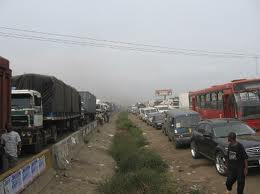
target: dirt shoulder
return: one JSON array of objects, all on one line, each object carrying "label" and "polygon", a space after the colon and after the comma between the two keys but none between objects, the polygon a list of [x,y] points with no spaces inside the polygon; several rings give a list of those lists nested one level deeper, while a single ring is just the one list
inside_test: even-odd
[{"label": "dirt shoulder", "polygon": [[[218,175],[214,167],[213,163],[205,159],[198,159],[196,160],[191,157],[190,148],[175,149],[173,143],[169,142],[167,137],[160,130],[156,130],[138,119],[138,118],[132,115],[131,114],[130,119],[141,128],[144,132],[147,139],[148,139],[150,148],[154,150],[161,155],[162,158],[167,161],[170,166],[170,170],[175,178],[179,181],[190,187],[195,187],[202,186],[208,190],[212,193],[223,194],[225,190],[225,182],[226,178]],[[258,186],[260,178],[260,171],[256,169],[250,170],[246,183],[245,194],[259,194],[259,190]],[[233,191],[235,194],[236,188],[236,184]]]},{"label": "dirt shoulder", "polygon": [[100,131],[93,136],[88,144],[85,144],[77,155],[73,160],[68,170],[63,171],[59,171],[56,176],[44,189],[41,193],[42,194],[91,194],[95,193],[99,182],[113,175],[115,167],[115,163],[112,157],[108,154],[108,150],[114,135],[116,131],[115,124],[116,114],[112,118],[110,123],[98,128]]}]

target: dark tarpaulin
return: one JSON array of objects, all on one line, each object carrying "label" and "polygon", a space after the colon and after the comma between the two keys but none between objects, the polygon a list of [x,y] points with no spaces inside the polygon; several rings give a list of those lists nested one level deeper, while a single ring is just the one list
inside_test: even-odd
[{"label": "dark tarpaulin", "polygon": [[81,101],[83,102],[83,106],[86,112],[89,113],[96,113],[96,97],[94,95],[87,91],[80,91]]},{"label": "dark tarpaulin", "polygon": [[41,93],[42,96],[43,110],[45,114],[50,112],[59,113],[80,113],[81,108],[80,107],[80,96],[77,90],[54,77],[50,76],[35,74],[23,74],[25,75],[14,76],[12,79],[12,86],[18,89],[22,89],[35,90]]}]

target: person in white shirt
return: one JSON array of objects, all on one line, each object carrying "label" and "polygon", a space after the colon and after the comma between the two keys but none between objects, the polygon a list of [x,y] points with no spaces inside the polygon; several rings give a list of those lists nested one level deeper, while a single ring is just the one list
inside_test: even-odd
[{"label": "person in white shirt", "polygon": [[18,155],[20,154],[21,148],[21,140],[20,136],[17,132],[13,131],[11,125],[7,125],[7,133],[3,134],[1,137],[1,143],[4,147],[4,150],[5,152],[3,156],[3,171],[5,171],[9,169],[9,168],[13,168],[17,163],[18,159]]}]

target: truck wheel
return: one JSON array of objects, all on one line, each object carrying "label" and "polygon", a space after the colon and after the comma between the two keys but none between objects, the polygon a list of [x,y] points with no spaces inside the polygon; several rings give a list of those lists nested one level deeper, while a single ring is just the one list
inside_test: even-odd
[{"label": "truck wheel", "polygon": [[180,143],[179,143],[175,141],[174,140],[175,148],[178,149],[181,147]]},{"label": "truck wheel", "polygon": [[51,128],[51,142],[53,143],[57,142],[57,138],[58,134],[57,133],[57,129],[55,125],[52,125]]},{"label": "truck wheel", "polygon": [[71,130],[73,131],[77,131],[78,129],[78,121],[77,120],[73,120],[72,122],[71,120]]},{"label": "truck wheel", "polygon": [[42,149],[43,141],[42,137],[39,136],[41,135],[37,135],[36,138],[36,144],[33,145],[33,153],[35,154],[39,153]]}]

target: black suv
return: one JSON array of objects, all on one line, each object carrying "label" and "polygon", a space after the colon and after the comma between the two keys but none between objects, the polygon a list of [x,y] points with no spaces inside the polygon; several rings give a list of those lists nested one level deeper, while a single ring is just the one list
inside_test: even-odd
[{"label": "black suv", "polygon": [[249,167],[260,167],[260,136],[256,135],[254,130],[248,126],[248,125],[241,121],[233,119],[214,119],[210,120],[201,121],[192,134],[191,141],[191,153],[193,158],[198,158],[202,155],[211,160],[215,162],[215,166],[218,173],[225,176],[227,172],[226,163],[228,145],[228,141],[227,137],[230,132],[235,132],[237,135],[237,141],[241,143],[244,146],[249,159],[248,158],[248,163]]}]

